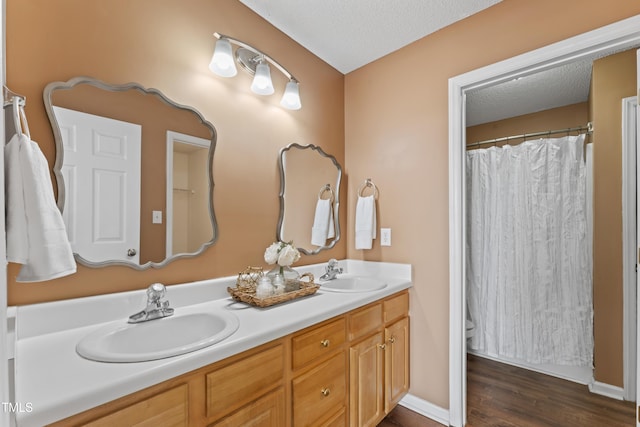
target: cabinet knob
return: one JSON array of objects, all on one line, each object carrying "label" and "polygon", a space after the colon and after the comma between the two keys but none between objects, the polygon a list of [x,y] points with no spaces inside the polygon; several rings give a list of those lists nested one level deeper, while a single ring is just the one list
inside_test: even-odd
[{"label": "cabinet knob", "polygon": [[330,395],[330,389],[328,388],[323,388],[321,391],[322,396],[326,397]]},{"label": "cabinet knob", "polygon": [[330,340],[326,339],[322,340],[321,343],[322,347],[329,347],[330,343]]},{"label": "cabinet knob", "polygon": [[391,344],[395,343],[395,337],[393,336],[388,340]]},{"label": "cabinet knob", "polygon": [[384,343],[382,344],[377,345],[383,350],[386,348],[386,344]]}]

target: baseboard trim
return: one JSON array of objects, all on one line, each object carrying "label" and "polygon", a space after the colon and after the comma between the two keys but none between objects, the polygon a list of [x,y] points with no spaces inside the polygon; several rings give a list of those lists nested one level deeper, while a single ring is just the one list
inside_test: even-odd
[{"label": "baseboard trim", "polygon": [[624,389],[620,387],[614,386],[604,383],[595,381],[589,385],[590,392],[608,397],[619,400],[624,400]]},{"label": "baseboard trim", "polygon": [[408,409],[420,414],[448,427],[449,425],[449,411],[427,401],[407,393],[399,403],[401,405]]}]

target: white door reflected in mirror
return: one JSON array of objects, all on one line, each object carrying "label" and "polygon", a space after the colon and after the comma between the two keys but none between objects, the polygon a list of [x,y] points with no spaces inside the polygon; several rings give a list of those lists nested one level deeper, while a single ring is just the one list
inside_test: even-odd
[{"label": "white door reflected in mirror", "polygon": [[141,125],[135,124],[53,106],[59,124],[65,149],[62,171],[67,187],[63,218],[74,253],[81,253],[84,258],[93,262],[101,262],[109,260],[120,260],[138,263],[139,259],[140,231],[140,181]]}]

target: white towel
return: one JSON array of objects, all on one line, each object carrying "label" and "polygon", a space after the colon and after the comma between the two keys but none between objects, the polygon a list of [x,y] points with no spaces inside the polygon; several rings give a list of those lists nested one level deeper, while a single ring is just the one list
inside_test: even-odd
[{"label": "white towel", "polygon": [[358,196],[356,207],[355,224],[355,249],[372,249],[372,240],[376,238],[376,202],[374,196],[365,196],[367,197]]},{"label": "white towel", "polygon": [[335,237],[335,230],[333,210],[331,199],[318,199],[316,207],[312,231],[311,244],[318,246],[326,246],[326,240]]},{"label": "white towel", "polygon": [[20,282],[30,282],[50,280],[75,273],[76,265],[61,214],[55,202],[48,164],[37,143],[22,135],[15,135],[5,147],[5,166],[7,193],[7,260],[23,264],[16,280]]},{"label": "white towel", "polygon": [[5,147],[4,153],[5,173],[6,220],[7,256],[7,261],[23,264],[27,262],[28,256],[27,228],[24,201],[22,176],[20,164],[20,152],[21,142],[19,137],[16,134]]}]

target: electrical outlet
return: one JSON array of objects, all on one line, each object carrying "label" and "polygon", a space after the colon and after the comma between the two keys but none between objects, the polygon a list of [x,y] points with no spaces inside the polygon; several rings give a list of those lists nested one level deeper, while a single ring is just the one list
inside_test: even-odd
[{"label": "electrical outlet", "polygon": [[380,231],[380,245],[383,246],[391,246],[391,229],[389,228],[381,228]]},{"label": "electrical outlet", "polygon": [[162,211],[161,211],[156,210],[152,211],[152,223],[155,224],[162,224]]}]

